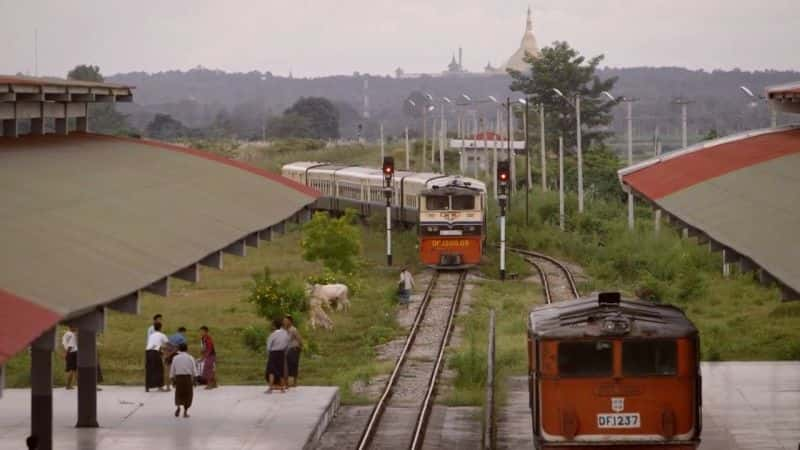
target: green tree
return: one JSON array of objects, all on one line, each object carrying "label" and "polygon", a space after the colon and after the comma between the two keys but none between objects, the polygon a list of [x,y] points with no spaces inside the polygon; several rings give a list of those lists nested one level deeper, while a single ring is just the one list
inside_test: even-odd
[{"label": "green tree", "polygon": [[158,113],[148,124],[145,131],[147,136],[155,139],[164,140],[172,140],[180,138],[185,138],[189,136],[190,130],[179,121],[166,114],[162,114]]},{"label": "green tree", "polygon": [[286,115],[269,118],[266,124],[266,132],[268,137],[273,138],[311,138],[312,134],[310,122],[307,118],[296,114],[284,114]]},{"label": "green tree", "polygon": [[319,212],[315,213],[312,219],[303,226],[301,244],[304,259],[308,261],[322,261],[326,268],[334,272],[345,273],[350,273],[356,268],[360,249],[359,230],[354,223],[356,216],[352,210],[348,210],[341,218],[331,218],[327,213]]},{"label": "green tree", "polygon": [[319,139],[335,139],[339,137],[339,115],[338,111],[331,101],[325,98],[319,97],[302,97],[283,113],[285,116],[292,115],[300,116],[307,120],[310,132],[310,136],[296,136],[299,137],[309,137]]},{"label": "green tree", "polygon": [[[543,48],[539,58],[526,57],[526,62],[531,66],[527,73],[510,69],[508,71],[512,78],[511,89],[533,97],[536,103],[542,102],[545,108],[547,133],[551,148],[556,145],[559,134],[563,135],[566,147],[573,146],[576,142],[576,109],[555,93],[554,88],[559,90],[572,102],[576,94],[581,96],[581,118],[583,126],[582,140],[584,145],[592,140],[601,141],[612,133],[603,130],[612,122],[611,108],[618,102],[611,101],[602,95],[602,91],[611,91],[617,80],[616,76],[602,81],[596,74],[597,67],[604,57],[600,55],[587,60],[565,42],[555,42],[552,46]],[[529,130],[535,132],[539,129],[537,115],[531,113]]]},{"label": "green tree", "polygon": [[278,279],[272,277],[267,267],[262,273],[253,274],[251,282],[247,284],[248,294],[244,301],[254,305],[258,315],[270,321],[282,317],[287,314],[298,316],[306,310],[306,294],[304,286],[300,280],[289,277]]},{"label": "green tree", "polygon": [[[129,124],[127,120],[128,116],[117,111],[115,105],[107,103],[97,103],[89,105],[89,109],[90,129],[95,132],[107,134],[122,135],[129,135],[137,132]],[[94,82],[104,82],[99,66],[93,65],[79,65],[68,72],[67,78],[71,80]]]}]

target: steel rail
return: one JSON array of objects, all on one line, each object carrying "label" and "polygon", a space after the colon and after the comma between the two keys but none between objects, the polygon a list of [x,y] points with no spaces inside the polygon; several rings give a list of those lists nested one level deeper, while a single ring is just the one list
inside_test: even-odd
[{"label": "steel rail", "polygon": [[545,304],[552,304],[552,295],[550,289],[548,280],[545,272],[541,265],[537,263],[534,259],[529,257],[530,258],[524,258],[526,262],[532,265],[537,271],[539,275],[541,282],[545,298]]},{"label": "steel rail", "polygon": [[[544,254],[528,250],[514,248],[510,248],[507,250],[523,255],[543,259],[557,266],[565,275],[572,293],[575,299],[579,299],[580,295],[576,283],[572,274],[565,264],[554,258]],[[540,271],[542,269],[537,267]]]},{"label": "steel rail", "polygon": [[381,396],[372,411],[366,426],[359,440],[357,448],[360,450],[365,450],[369,445],[374,435],[387,403],[392,394],[392,391],[397,381],[399,373],[406,360],[407,355],[416,337],[418,330],[431,299],[431,295],[439,277],[439,272],[435,271],[427,287],[406,340],[405,344],[398,358],[394,368],[388,380]]},{"label": "steel rail", "polygon": [[461,271],[457,283],[455,292],[450,306],[448,318],[445,331],[440,342],[439,350],[433,370],[428,384],[428,388],[420,410],[415,429],[411,446],[411,450],[417,450],[422,448],[425,432],[432,407],[434,392],[443,363],[444,359],[444,355],[453,327],[454,321],[465,283],[467,271]]}]

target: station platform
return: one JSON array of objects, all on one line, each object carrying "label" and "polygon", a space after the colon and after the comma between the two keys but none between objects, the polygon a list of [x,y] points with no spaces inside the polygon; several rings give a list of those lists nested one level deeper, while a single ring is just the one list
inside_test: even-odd
[{"label": "station platform", "polygon": [[[77,409],[77,390],[56,389],[53,394],[54,420],[54,450],[108,450],[175,449],[221,450],[225,449],[272,450],[307,449],[312,447],[324,431],[339,405],[338,387],[302,386],[284,393],[264,394],[264,386],[223,386],[214,390],[196,389],[189,418],[174,418],[174,392],[147,392],[141,387],[104,386],[102,392],[98,392],[98,419],[100,429],[75,429]],[[0,449],[23,449],[30,429],[30,389],[6,389],[0,401]]]}]

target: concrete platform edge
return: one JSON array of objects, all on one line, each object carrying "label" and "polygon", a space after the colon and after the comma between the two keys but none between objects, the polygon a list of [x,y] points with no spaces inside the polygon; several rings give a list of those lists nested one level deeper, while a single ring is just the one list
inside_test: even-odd
[{"label": "concrete platform edge", "polygon": [[333,419],[339,408],[340,404],[340,396],[338,388],[327,406],[319,418],[314,428],[308,437],[306,442],[303,447],[303,450],[312,450],[320,440],[323,434]]}]

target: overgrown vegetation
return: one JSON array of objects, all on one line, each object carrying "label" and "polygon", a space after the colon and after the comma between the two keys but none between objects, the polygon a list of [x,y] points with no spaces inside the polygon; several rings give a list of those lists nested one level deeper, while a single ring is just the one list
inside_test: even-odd
[{"label": "overgrown vegetation", "polygon": [[303,226],[303,237],[300,243],[303,253],[303,258],[309,261],[321,261],[326,268],[335,273],[352,273],[356,267],[360,250],[359,230],[354,224],[357,216],[353,210],[347,210],[344,215],[338,218],[333,218],[326,212],[316,212],[310,221]]}]

